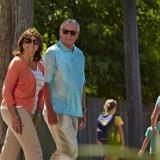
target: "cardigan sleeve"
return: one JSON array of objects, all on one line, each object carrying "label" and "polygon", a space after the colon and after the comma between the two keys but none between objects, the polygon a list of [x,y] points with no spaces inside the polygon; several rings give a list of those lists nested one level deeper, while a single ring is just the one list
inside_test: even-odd
[{"label": "cardigan sleeve", "polygon": [[15,88],[18,80],[19,75],[18,62],[18,60],[17,62],[14,58],[10,63],[8,67],[8,68],[5,80],[3,86],[2,92],[2,96],[6,105],[13,105],[15,104],[14,91]]}]

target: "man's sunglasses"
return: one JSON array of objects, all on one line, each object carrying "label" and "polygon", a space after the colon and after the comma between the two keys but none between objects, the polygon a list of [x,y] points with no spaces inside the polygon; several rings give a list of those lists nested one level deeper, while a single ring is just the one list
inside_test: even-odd
[{"label": "man's sunglasses", "polygon": [[75,36],[77,32],[75,31],[71,31],[66,29],[62,29],[63,34],[69,34],[69,32],[71,36]]},{"label": "man's sunglasses", "polygon": [[24,43],[29,44],[33,43],[35,45],[40,45],[40,44],[39,40],[36,39],[26,38],[24,39]]}]

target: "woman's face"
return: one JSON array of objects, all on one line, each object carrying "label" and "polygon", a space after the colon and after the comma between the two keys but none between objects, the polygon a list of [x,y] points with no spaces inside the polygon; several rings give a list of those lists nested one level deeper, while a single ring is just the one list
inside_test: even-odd
[{"label": "woman's face", "polygon": [[28,37],[23,40],[23,48],[24,52],[23,50],[24,54],[25,54],[29,56],[33,57],[35,53],[38,49],[40,44],[39,40],[34,36],[30,36],[32,37]]}]

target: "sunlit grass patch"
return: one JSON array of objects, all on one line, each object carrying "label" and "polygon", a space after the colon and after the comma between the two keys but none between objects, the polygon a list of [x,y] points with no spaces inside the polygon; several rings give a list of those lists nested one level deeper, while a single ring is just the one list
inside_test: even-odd
[{"label": "sunlit grass patch", "polygon": [[[140,158],[137,156],[138,150],[138,149],[131,148],[127,147],[123,147],[123,148],[119,146],[109,145],[99,145],[93,144],[87,145],[88,144],[84,145],[80,145],[79,148],[79,156],[82,157],[104,157],[105,155],[109,156],[113,156],[126,160],[137,160]],[[141,159],[142,160],[151,160],[150,156],[149,155],[147,151]],[[158,159],[155,160],[159,160],[160,158]]]}]

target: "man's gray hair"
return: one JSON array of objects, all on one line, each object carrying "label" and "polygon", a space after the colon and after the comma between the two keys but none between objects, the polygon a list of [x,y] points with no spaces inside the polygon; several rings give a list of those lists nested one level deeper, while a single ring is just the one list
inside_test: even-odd
[{"label": "man's gray hair", "polygon": [[77,32],[81,31],[80,30],[80,26],[78,22],[74,19],[69,19],[65,20],[61,25],[60,28],[62,28],[64,24],[68,23],[72,23],[76,25],[77,27]]}]

